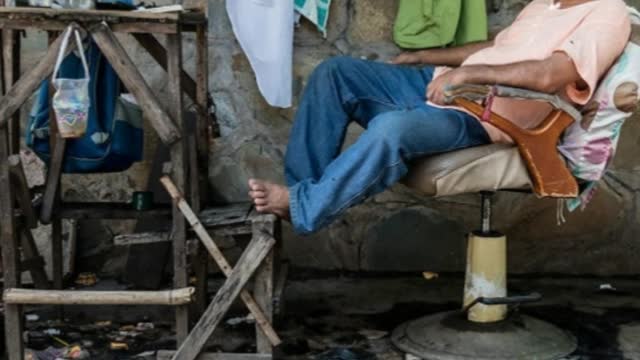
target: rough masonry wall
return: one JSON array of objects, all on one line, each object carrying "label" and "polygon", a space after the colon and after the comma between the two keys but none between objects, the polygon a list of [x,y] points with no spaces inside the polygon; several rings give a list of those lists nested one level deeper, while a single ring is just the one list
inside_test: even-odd
[{"label": "rough masonry wall", "polygon": [[[626,124],[618,156],[610,175],[603,181],[597,196],[585,211],[567,215],[568,223],[562,226],[556,224],[556,201],[538,200],[532,195],[501,193],[495,196],[495,227],[509,235],[509,266],[512,273],[613,274],[635,274],[640,272],[640,220],[640,161],[636,155],[640,141],[640,124],[636,116]],[[465,234],[479,226],[479,196],[473,195],[434,199],[425,198],[399,185],[354,208],[329,228],[309,237],[297,236],[285,225],[284,248],[294,265],[307,268],[364,271],[463,271],[465,254]],[[224,8],[224,0],[210,0],[210,86],[222,132],[212,152],[210,180],[216,201],[238,202],[248,200],[246,182],[249,177],[259,177],[277,181],[283,181],[283,157],[295,109],[277,109],[269,107],[260,96],[249,64],[234,38]],[[311,24],[303,20],[295,35],[294,88],[296,105],[311,71],[321,62],[334,55],[348,55],[384,62],[399,52],[391,40],[391,31],[398,0],[332,0],[328,37],[324,39]],[[144,189],[157,138],[147,131],[145,161],[126,173],[103,176],[65,176],[65,199],[76,200],[127,201],[132,191]],[[122,272],[127,250],[112,247],[111,236],[131,229],[132,224],[96,222],[80,224],[79,240],[81,264],[116,276]],[[495,33],[511,21],[528,0],[488,0],[491,33]],[[162,94],[166,80],[162,70],[131,41],[128,47],[154,88]],[[193,55],[192,40],[185,42],[184,58],[188,64]],[[349,132],[348,142],[352,142],[362,130],[354,126]],[[237,255],[240,249],[232,249],[231,253]],[[637,6],[640,1],[628,1]]]}]

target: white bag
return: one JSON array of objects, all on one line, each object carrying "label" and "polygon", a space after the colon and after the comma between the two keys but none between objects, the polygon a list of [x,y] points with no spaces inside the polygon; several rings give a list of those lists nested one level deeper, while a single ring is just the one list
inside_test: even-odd
[{"label": "white bag", "polygon": [[[573,210],[580,206],[584,207],[590,201],[595,189],[595,183],[603,177],[615,154],[620,135],[621,129],[626,119],[630,117],[636,109],[640,94],[640,43],[636,42],[638,28],[634,27],[631,39],[624,51],[604,77],[594,95],[588,104],[583,107],[582,112],[583,118],[581,122],[572,124],[565,132],[558,149],[567,161],[573,175],[587,183],[579,197],[568,202],[569,209]],[[640,25],[640,13],[633,8],[629,8],[632,25]]]},{"label": "white bag", "polygon": [[[56,90],[52,100],[52,104],[55,114],[59,132],[62,138],[75,138],[82,137],[86,132],[89,113],[90,102],[89,89],[89,71],[82,44],[82,41],[78,30],[70,26],[66,30],[57,59],[52,77],[54,86]],[[84,69],[84,78],[77,79],[61,78],[57,78],[58,72],[66,51],[72,31],[74,35],[81,61]]]}]

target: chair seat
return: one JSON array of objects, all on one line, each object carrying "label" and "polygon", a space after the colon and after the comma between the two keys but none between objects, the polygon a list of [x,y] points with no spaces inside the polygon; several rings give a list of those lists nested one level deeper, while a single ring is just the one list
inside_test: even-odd
[{"label": "chair seat", "polygon": [[437,197],[484,191],[511,190],[529,190],[533,187],[525,165],[516,146],[508,144],[493,144],[469,148],[419,159],[413,162],[409,173],[402,182],[409,187],[426,195]]}]

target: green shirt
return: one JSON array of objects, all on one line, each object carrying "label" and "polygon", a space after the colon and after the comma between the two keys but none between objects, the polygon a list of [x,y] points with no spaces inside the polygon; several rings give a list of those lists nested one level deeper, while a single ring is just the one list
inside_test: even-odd
[{"label": "green shirt", "polygon": [[485,0],[400,0],[397,18],[394,27],[394,40],[400,47],[412,49],[421,48],[440,47],[450,45],[460,45],[471,42],[487,40],[487,18]]}]

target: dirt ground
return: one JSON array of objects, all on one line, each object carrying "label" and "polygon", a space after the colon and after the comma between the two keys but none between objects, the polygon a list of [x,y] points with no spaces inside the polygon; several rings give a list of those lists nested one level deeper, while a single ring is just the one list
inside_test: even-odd
[{"label": "dirt ground", "polygon": [[[408,320],[440,311],[459,309],[463,280],[461,275],[441,275],[438,279],[428,281],[419,276],[361,276],[336,276],[290,280],[285,290],[285,299],[276,326],[284,342],[276,351],[275,358],[289,360],[307,359],[330,360],[378,359],[385,360],[402,360],[405,356],[390,343],[390,333],[395,327]],[[571,332],[578,338],[579,348],[569,359],[640,359],[640,280],[628,278],[607,279],[593,278],[511,278],[510,293],[525,293],[536,291],[544,294],[541,302],[520,307],[517,311],[549,321]],[[68,307],[63,310],[67,321],[46,321],[57,314],[53,308],[28,309],[28,313],[38,315],[38,321],[27,321],[29,347],[40,350],[50,346],[61,347],[63,343],[78,344],[88,352],[91,359],[155,359],[155,350],[175,348],[175,341],[171,323],[171,313],[167,309],[151,307],[139,308],[109,307],[104,308]],[[255,352],[252,338],[254,331],[253,325],[244,321],[245,311],[239,304],[208,344],[209,351],[239,352]],[[127,344],[127,349],[109,350],[113,342]],[[102,287],[113,287],[115,283],[103,282]],[[605,283],[616,289],[601,289]]]}]

